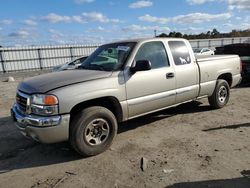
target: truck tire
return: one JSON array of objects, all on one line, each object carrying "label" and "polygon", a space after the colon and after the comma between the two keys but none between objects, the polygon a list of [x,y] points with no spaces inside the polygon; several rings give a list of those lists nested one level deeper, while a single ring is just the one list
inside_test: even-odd
[{"label": "truck tire", "polygon": [[92,106],[94,107],[89,107],[81,111],[73,120],[70,126],[70,142],[73,147],[80,155],[87,156],[91,156],[96,155],[103,152],[109,148],[113,140],[117,133],[117,122],[116,118],[112,112],[106,108],[98,106]]},{"label": "truck tire", "polygon": [[220,79],[218,79],[216,84],[215,89],[212,95],[213,96],[208,97],[209,104],[214,108],[217,109],[224,107],[227,103],[229,99],[230,95],[230,88],[227,81]]}]

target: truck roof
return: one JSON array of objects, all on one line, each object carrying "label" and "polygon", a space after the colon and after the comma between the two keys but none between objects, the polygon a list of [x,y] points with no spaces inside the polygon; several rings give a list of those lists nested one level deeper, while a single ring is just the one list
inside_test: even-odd
[{"label": "truck roof", "polygon": [[139,38],[131,39],[121,40],[110,42],[110,44],[114,43],[131,42],[138,42],[136,43],[140,42],[153,41],[159,41],[168,40],[166,41],[171,40],[183,40],[183,41],[187,39],[179,38],[161,37],[152,37],[154,38],[150,37],[152,38]]}]

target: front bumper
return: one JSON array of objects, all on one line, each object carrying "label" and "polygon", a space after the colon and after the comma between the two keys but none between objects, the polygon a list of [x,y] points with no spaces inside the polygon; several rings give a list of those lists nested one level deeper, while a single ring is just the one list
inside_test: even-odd
[{"label": "front bumper", "polygon": [[24,136],[31,138],[39,142],[44,143],[55,143],[64,141],[68,140],[69,136],[69,129],[70,115],[68,114],[64,115],[52,116],[45,117],[33,115],[25,115],[21,113],[17,110],[17,108],[16,104],[14,104],[11,110],[11,114],[13,119],[16,123],[17,127]]}]

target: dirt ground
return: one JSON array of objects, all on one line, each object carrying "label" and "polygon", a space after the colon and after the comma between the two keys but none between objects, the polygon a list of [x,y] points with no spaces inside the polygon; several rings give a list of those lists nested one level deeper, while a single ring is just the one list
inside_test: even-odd
[{"label": "dirt ground", "polygon": [[[68,143],[63,143],[48,145],[40,144],[27,139],[20,134],[11,119],[9,111],[14,100],[17,83],[28,75],[18,76],[17,81],[9,83],[2,81],[6,75],[0,75],[0,187],[30,187],[34,188],[47,187],[85,187],[89,188],[96,187],[106,188],[147,187],[186,188],[250,188],[250,86],[239,87],[231,90],[231,97],[227,106],[222,109],[214,110],[210,108],[206,99],[189,103],[130,121],[119,126],[119,132],[111,148],[98,156],[83,158],[73,151]],[[143,158],[147,168],[143,171],[141,167],[141,158]],[[19,74],[11,74],[15,77]]]}]

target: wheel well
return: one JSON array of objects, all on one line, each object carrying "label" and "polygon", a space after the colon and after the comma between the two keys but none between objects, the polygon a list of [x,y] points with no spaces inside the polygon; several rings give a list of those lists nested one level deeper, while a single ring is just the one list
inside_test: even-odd
[{"label": "wheel well", "polygon": [[76,105],[71,109],[70,114],[71,120],[82,110],[85,108],[92,106],[101,106],[106,108],[110,110],[115,116],[116,117],[118,122],[121,122],[123,118],[123,115],[121,107],[119,101],[114,97],[101,97],[103,98],[99,98],[91,100],[85,101]]},{"label": "wheel well", "polygon": [[217,78],[220,79],[222,79],[228,82],[228,83],[231,88],[232,82],[232,74],[230,73],[226,73],[221,75]]}]

